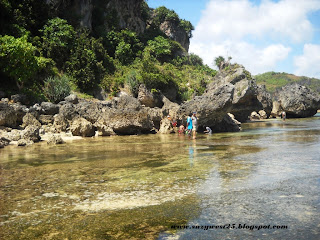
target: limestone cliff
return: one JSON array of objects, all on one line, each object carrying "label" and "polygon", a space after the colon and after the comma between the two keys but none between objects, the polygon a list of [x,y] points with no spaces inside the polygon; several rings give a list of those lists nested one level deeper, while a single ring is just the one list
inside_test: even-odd
[{"label": "limestone cliff", "polygon": [[164,21],[160,26],[160,30],[167,36],[173,40],[179,42],[184,49],[188,52],[189,47],[190,43],[189,38],[185,30],[180,26],[174,22],[170,21]]},{"label": "limestone cliff", "polygon": [[[152,20],[156,17],[155,10],[148,7],[147,3],[143,0],[44,0],[51,8],[53,17],[58,16],[67,20],[73,25],[87,28],[91,31],[101,34],[103,32],[107,32],[114,29],[118,30],[123,29],[128,29],[135,32],[139,35],[143,34],[147,28],[155,21]],[[157,28],[165,34],[169,38],[180,43],[183,48],[188,51],[190,42],[189,40],[191,36],[186,31],[179,23],[179,21],[169,20],[164,20],[156,24],[158,24]]]},{"label": "limestone cliff", "polygon": [[142,13],[143,0],[45,0],[47,4],[51,6],[51,9],[61,17],[66,18],[70,22],[80,26],[85,27],[91,30],[95,30],[95,28],[99,28],[100,32],[102,30],[109,31],[115,26],[120,29],[128,29],[136,32],[139,34],[143,33],[145,29],[145,21],[143,20]]}]

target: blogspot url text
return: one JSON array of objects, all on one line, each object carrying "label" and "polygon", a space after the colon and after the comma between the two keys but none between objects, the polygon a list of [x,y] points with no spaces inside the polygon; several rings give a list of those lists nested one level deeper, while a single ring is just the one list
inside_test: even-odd
[{"label": "blogspot url text", "polygon": [[239,224],[225,224],[221,225],[175,225],[171,226],[171,229],[190,229],[207,230],[216,229],[214,230],[223,229],[235,229],[252,230],[250,231],[257,230],[268,229],[272,230],[279,229],[288,229],[288,226],[284,225],[270,225],[272,224],[266,225],[257,225]]}]

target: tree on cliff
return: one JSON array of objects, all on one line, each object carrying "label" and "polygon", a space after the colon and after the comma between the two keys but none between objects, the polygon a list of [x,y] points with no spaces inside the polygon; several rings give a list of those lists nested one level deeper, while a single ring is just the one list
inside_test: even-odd
[{"label": "tree on cliff", "polygon": [[222,68],[222,66],[225,61],[224,57],[220,56],[219,56],[215,58],[214,62],[215,64],[218,68],[220,71]]}]

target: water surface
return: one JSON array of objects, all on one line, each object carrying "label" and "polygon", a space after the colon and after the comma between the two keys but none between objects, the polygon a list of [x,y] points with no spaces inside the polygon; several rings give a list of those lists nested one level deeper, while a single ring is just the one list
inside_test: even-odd
[{"label": "water surface", "polygon": [[[0,150],[0,239],[246,239],[319,239],[320,220],[319,216],[320,168],[320,124],[319,115],[312,118],[282,121],[278,120],[243,124],[243,131],[236,133],[219,133],[210,136],[199,134],[197,140],[190,140],[186,137],[175,135],[158,135],[124,136],[90,138],[69,142],[63,145],[49,146],[44,142],[25,148],[10,146]],[[236,229],[191,229],[175,230],[170,226],[208,226],[229,224],[264,225],[286,225],[288,229],[264,229],[260,230]]]}]

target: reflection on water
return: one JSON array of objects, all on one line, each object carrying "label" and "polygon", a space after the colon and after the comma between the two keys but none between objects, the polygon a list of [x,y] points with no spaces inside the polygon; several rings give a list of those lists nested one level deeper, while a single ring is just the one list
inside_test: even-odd
[{"label": "reflection on water", "polygon": [[[175,135],[156,135],[101,137],[74,141],[63,145],[51,146],[41,143],[25,148],[18,148],[10,146],[0,150],[0,239],[155,239],[226,239],[262,238],[287,239],[316,239],[319,233],[319,146],[319,116],[314,118],[282,121],[276,120],[244,124],[242,133],[217,133],[209,136],[199,134],[197,140],[190,140],[186,137]],[[170,225],[199,225],[234,224],[275,224],[288,225],[291,230],[264,230],[256,231],[234,230],[171,230]]]}]

